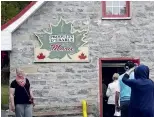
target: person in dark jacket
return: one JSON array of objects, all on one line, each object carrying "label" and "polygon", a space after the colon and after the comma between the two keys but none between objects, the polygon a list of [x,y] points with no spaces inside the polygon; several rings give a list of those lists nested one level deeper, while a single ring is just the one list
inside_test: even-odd
[{"label": "person in dark jacket", "polygon": [[[149,79],[149,70],[148,66],[143,65],[139,65],[138,67],[130,69],[124,76],[122,80],[124,83],[130,87],[131,87],[131,93],[130,104],[129,113],[129,117],[154,117],[154,83],[153,81]],[[129,79],[129,74],[133,71],[134,71],[135,79]]]}]

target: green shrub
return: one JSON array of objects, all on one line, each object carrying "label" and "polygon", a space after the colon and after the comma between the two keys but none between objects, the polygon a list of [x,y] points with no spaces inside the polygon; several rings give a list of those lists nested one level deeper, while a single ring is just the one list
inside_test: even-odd
[{"label": "green shrub", "polygon": [[1,85],[1,103],[4,104],[9,104],[9,86],[7,85]]}]

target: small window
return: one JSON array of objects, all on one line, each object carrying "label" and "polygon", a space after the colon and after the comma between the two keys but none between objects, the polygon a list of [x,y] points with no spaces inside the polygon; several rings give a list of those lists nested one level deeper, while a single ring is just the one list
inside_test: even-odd
[{"label": "small window", "polygon": [[103,16],[103,18],[115,18],[119,19],[122,18],[126,18],[130,17],[130,2],[128,1],[102,1],[102,8],[103,12],[102,10]]}]

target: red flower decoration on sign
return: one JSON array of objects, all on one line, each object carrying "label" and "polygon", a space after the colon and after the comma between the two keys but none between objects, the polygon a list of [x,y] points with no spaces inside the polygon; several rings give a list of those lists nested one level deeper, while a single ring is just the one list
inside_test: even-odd
[{"label": "red flower decoration on sign", "polygon": [[40,53],[37,57],[39,59],[44,59],[46,57],[42,54],[44,53]]},{"label": "red flower decoration on sign", "polygon": [[87,58],[86,54],[85,56],[83,52],[82,54],[78,56],[80,59],[86,59]]}]

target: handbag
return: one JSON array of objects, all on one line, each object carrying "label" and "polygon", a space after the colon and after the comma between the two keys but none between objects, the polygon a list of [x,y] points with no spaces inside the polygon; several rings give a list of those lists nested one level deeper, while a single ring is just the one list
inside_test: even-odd
[{"label": "handbag", "polygon": [[32,99],[31,97],[28,93],[25,87],[23,86],[26,93],[29,98],[29,100],[31,103],[31,105],[32,103],[34,107],[35,106],[34,101],[33,97]]},{"label": "handbag", "polygon": [[120,117],[121,115],[121,111],[117,111],[115,110],[114,116]]}]

